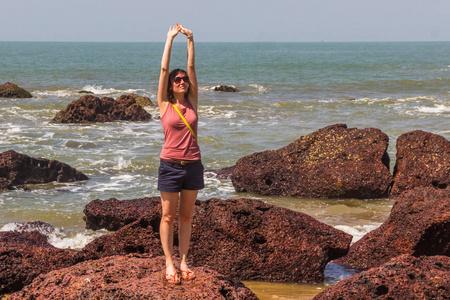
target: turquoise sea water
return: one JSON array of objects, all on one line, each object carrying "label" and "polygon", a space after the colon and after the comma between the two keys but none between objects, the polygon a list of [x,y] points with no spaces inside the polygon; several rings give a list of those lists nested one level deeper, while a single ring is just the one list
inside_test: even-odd
[{"label": "turquoise sea water", "polygon": [[[200,85],[199,136],[205,168],[215,169],[233,165],[240,157],[256,152],[282,147],[300,137],[331,124],[343,123],[356,128],[377,127],[390,136],[391,172],[395,161],[395,140],[402,133],[417,129],[439,134],[450,140],[450,42],[411,43],[196,43],[197,72]],[[30,91],[34,97],[30,99],[0,99],[0,153],[11,149],[32,156],[60,160],[87,174],[91,180],[68,184],[49,184],[32,186],[30,191],[11,191],[0,193],[0,226],[5,230],[14,227],[14,222],[41,220],[57,226],[60,231],[52,237],[54,246],[80,248],[98,234],[84,230],[82,209],[93,199],[128,199],[159,195],[156,186],[158,158],[164,140],[160,120],[132,123],[122,122],[86,125],[49,123],[55,114],[80,97],[79,90],[89,90],[100,96],[114,97],[131,92],[149,97],[155,102],[163,43],[52,43],[0,42],[0,84],[9,80]],[[253,197],[306,213],[328,224],[350,233],[357,239],[382,223],[388,215],[393,202],[388,199],[359,200],[355,199],[299,199],[241,194],[235,193],[230,180],[220,180],[209,174],[206,182],[207,186],[199,195],[200,200],[213,198]],[[249,284],[259,291],[262,299],[278,296],[287,299],[308,299],[308,289],[320,290],[323,286],[277,285],[261,286],[261,282]],[[171,68],[185,67],[186,47],[185,43],[176,43],[173,48]],[[328,269],[327,285],[351,273],[331,265]],[[220,84],[233,85],[241,90],[237,93],[214,92],[213,88]],[[159,115],[158,109],[147,107],[153,116]]]}]

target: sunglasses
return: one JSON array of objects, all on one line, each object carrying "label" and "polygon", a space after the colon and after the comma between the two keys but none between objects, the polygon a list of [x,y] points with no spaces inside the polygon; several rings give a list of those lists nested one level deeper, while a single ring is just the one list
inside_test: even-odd
[{"label": "sunglasses", "polygon": [[189,83],[189,78],[188,76],[184,76],[182,77],[174,77],[173,81],[177,84],[179,84],[182,80],[187,83],[188,81]]}]

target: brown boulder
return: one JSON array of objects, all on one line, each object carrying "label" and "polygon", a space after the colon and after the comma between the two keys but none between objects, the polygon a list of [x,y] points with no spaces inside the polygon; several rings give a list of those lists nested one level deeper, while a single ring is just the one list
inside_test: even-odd
[{"label": "brown boulder", "polygon": [[107,97],[99,98],[93,95],[86,95],[70,103],[67,107],[56,114],[52,121],[52,122],[63,123],[87,123],[102,122],[125,121],[147,121],[151,119],[151,115],[131,98],[120,99],[116,101],[112,98]]},{"label": "brown boulder", "polygon": [[164,277],[163,267],[165,262],[163,257],[153,258],[147,255],[135,255],[107,257],[96,261],[87,261],[68,268],[54,271],[36,278],[31,285],[27,286],[23,290],[12,295],[9,300],[19,299],[23,300],[80,299],[215,299],[258,299],[255,295],[242,283],[226,277],[205,268],[192,268],[198,277],[191,281],[182,281],[181,285],[168,284]]},{"label": "brown boulder", "polygon": [[22,88],[21,88],[15,84],[10,82],[7,82],[2,85],[0,85],[0,97],[7,98],[32,98],[32,94]]},{"label": "brown boulder", "polygon": [[386,151],[388,144],[389,137],[379,130],[372,128],[360,129],[352,128],[348,129],[345,124],[338,124],[323,128],[297,140],[283,148],[256,153],[239,159],[235,167],[232,177],[232,182],[237,192],[247,192],[273,196],[286,196],[314,198],[355,198],[362,199],[386,197],[392,182],[392,176],[389,171],[389,157]]},{"label": "brown boulder", "polygon": [[83,260],[83,256],[79,252],[74,250],[60,249],[53,247],[46,241],[46,237],[37,232],[17,233],[19,232],[0,232],[0,295],[9,293],[21,290],[25,286],[31,283],[38,275],[73,265]]},{"label": "brown boulder", "polygon": [[86,223],[86,229],[98,230],[101,229],[106,229],[110,231],[115,231],[126,225],[136,221],[151,210],[154,207],[161,203],[160,197],[153,197],[151,198],[145,198],[120,201],[114,198],[109,199],[104,201],[99,199],[94,200],[85,206],[83,219]]},{"label": "brown boulder", "polygon": [[361,269],[377,267],[395,257],[402,254],[411,254],[416,256],[425,255],[445,255],[450,256],[450,189],[443,190],[427,187],[429,188],[418,188],[406,192],[399,197],[394,204],[389,217],[380,227],[369,233],[350,247],[349,254],[336,262],[357,269]]},{"label": "brown boulder", "polygon": [[370,269],[339,282],[335,285],[326,289],[321,293],[315,296],[313,300],[323,300],[334,299],[349,300],[358,299],[362,300],[381,299],[450,299],[450,257],[444,256],[433,256],[429,257],[423,256],[418,258],[408,255],[402,255],[379,267]]},{"label": "brown boulder", "polygon": [[[319,282],[324,280],[324,270],[327,263],[346,254],[351,240],[351,236],[330,226],[324,224],[305,214],[274,206],[258,200],[244,199],[212,199],[205,201],[197,201],[192,226],[192,234],[190,252],[191,265],[207,267],[227,276],[241,280],[263,280],[285,282]],[[157,204],[143,218],[120,229],[114,233],[102,236],[88,244],[83,250],[87,259],[96,259],[107,256],[132,253],[150,253],[155,256],[162,255],[162,250],[159,238],[159,226],[161,218],[161,205]],[[177,226],[175,226],[175,250],[178,246],[177,233]]]},{"label": "brown boulder", "polygon": [[53,181],[62,182],[71,182],[90,179],[87,176],[66,164],[55,160],[50,160],[43,158],[35,158],[10,150],[0,154],[0,190],[14,189],[15,186],[21,187],[26,184],[48,183]]},{"label": "brown boulder", "polygon": [[128,99],[132,99],[139,105],[143,107],[148,106],[155,106],[157,105],[153,104],[149,97],[144,96],[140,96],[136,94],[132,93],[128,94],[122,95],[114,100],[118,101],[122,101]]},{"label": "brown boulder", "polygon": [[401,135],[397,140],[397,155],[396,165],[394,169],[394,183],[390,195],[391,198],[395,198],[405,191],[410,190],[416,187],[434,187],[442,189],[450,188],[450,141],[439,135],[426,132],[420,130],[416,130]]}]

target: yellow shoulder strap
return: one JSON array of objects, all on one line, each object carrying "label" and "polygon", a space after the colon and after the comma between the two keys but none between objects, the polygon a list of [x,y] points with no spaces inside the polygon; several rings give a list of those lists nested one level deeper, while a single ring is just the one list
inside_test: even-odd
[{"label": "yellow shoulder strap", "polygon": [[193,135],[196,142],[198,143],[197,137],[193,130],[184,117],[176,106],[176,105],[172,103],[173,106],[180,116],[181,118],[184,122]]}]

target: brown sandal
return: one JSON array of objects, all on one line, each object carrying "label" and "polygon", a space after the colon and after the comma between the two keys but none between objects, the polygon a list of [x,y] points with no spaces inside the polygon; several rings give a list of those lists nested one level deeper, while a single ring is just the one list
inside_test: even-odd
[{"label": "brown sandal", "polygon": [[181,270],[182,279],[187,280],[192,280],[196,278],[196,275],[190,270]]},{"label": "brown sandal", "polygon": [[173,284],[180,284],[181,282],[181,281],[179,277],[177,272],[173,274],[166,274],[166,279],[168,283]]}]

